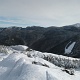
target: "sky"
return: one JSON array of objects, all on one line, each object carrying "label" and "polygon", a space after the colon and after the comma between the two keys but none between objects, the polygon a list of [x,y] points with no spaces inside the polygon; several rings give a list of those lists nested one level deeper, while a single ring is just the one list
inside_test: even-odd
[{"label": "sky", "polygon": [[0,0],[0,27],[5,27],[16,26],[20,27],[35,26],[49,27],[50,26],[56,26],[60,27],[61,26],[73,24],[78,23],[80,23],[80,9],[79,11],[80,5],[80,0]]}]

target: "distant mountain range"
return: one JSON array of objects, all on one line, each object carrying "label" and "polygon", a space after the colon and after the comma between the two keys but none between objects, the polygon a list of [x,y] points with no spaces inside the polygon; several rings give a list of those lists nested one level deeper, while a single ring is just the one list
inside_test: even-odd
[{"label": "distant mountain range", "polygon": [[76,23],[78,24],[69,25],[61,27],[57,27],[53,26],[45,28],[43,27],[35,26],[23,28],[19,27],[14,27],[4,28],[0,28],[0,45],[8,45],[6,46],[13,45],[26,45],[33,49],[44,52],[48,52],[56,54],[63,55],[67,56],[80,58],[80,23]]}]

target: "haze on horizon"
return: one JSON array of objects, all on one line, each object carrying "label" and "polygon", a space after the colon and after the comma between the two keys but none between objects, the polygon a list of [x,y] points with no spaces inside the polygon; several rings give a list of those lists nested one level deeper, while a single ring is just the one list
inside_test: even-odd
[{"label": "haze on horizon", "polygon": [[39,26],[47,27],[52,26],[56,26],[61,27],[59,26],[67,25],[71,24],[80,23],[80,9],[79,11],[80,5],[80,0],[0,0],[0,27],[18,26],[26,27],[27,26],[34,26],[32,25]]}]

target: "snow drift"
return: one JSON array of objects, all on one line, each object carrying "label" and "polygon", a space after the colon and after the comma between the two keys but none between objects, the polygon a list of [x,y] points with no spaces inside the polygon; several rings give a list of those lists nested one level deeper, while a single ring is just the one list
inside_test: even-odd
[{"label": "snow drift", "polygon": [[[71,70],[70,69],[66,70],[65,71],[64,66],[60,67],[56,66],[62,64],[62,62],[61,64],[62,60],[64,65],[64,61],[66,63],[67,60],[74,64],[73,61],[77,63],[79,62],[79,59],[70,58],[62,56],[59,56],[54,54],[48,53],[44,53],[33,50],[27,51],[26,50],[27,47],[25,47],[21,45],[20,46],[16,46],[12,47],[13,46],[7,47],[1,47],[2,50],[3,48],[3,52],[0,52],[0,59],[1,57],[0,62],[0,80],[79,80],[80,78],[80,73],[79,66],[74,70],[74,74],[72,75],[71,75],[66,72]],[[7,50],[7,52],[6,53],[2,53],[5,52],[5,51]],[[61,60],[61,62],[60,62],[57,61]],[[56,64],[56,65],[53,64],[57,63]],[[79,65],[78,63],[77,65]],[[15,47],[17,48],[14,48]],[[51,61],[52,60],[54,61]]]}]

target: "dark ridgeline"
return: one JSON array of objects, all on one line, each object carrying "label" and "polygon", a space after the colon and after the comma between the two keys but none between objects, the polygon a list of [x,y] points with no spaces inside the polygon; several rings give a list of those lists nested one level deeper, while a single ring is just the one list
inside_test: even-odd
[{"label": "dark ridgeline", "polygon": [[[54,26],[46,28],[37,26],[27,27],[25,28],[17,27],[1,28],[0,29],[0,45],[8,45],[6,46],[13,45],[26,45],[33,49],[44,52],[49,52],[61,55],[64,55],[74,57],[79,57],[80,59],[80,27],[78,27],[74,25],[70,25],[68,26],[58,27],[54,27]],[[76,43],[74,46],[74,48],[73,48],[71,53],[69,54],[63,54],[65,53],[65,49],[66,45],[70,42],[71,43],[67,46],[69,47],[73,42],[77,42]]]}]

